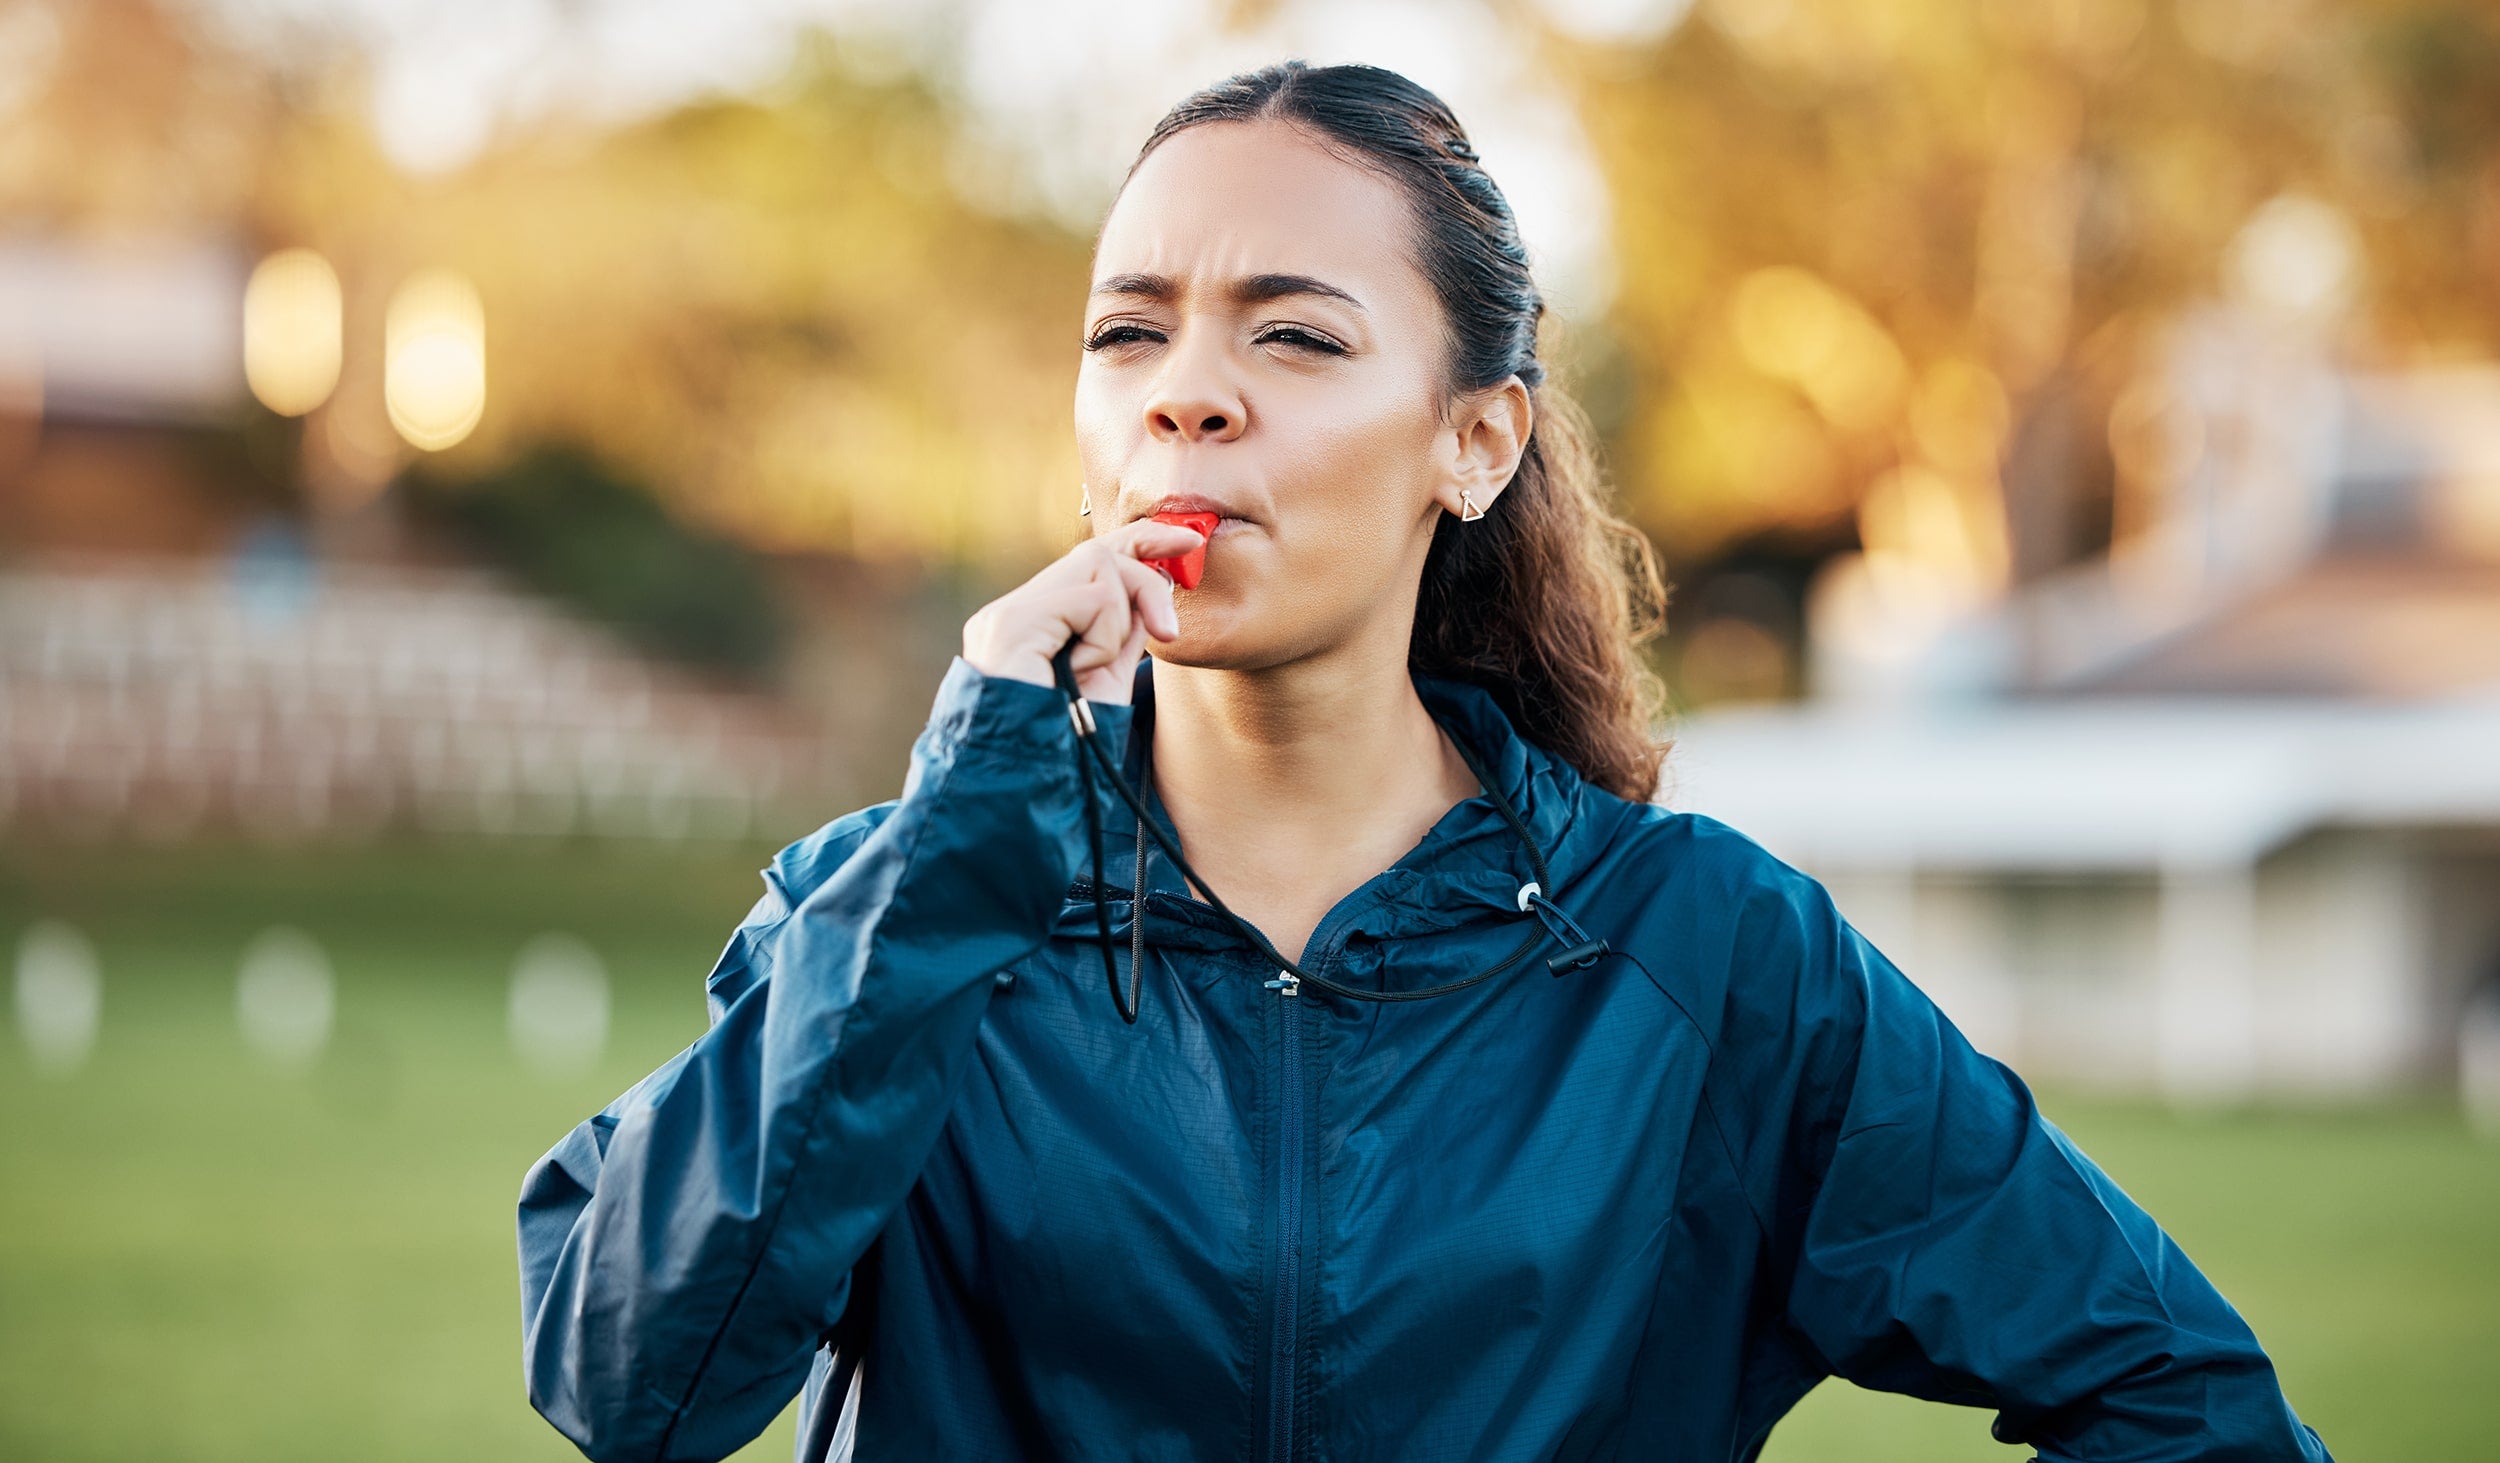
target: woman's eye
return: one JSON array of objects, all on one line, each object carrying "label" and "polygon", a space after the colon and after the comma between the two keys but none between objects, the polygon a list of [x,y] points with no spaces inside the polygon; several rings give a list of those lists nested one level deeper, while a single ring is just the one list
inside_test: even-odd
[{"label": "woman's eye", "polygon": [[1290,326],[1278,326],[1262,331],[1257,338],[1262,343],[1278,343],[1331,355],[1346,355],[1346,349],[1336,342],[1309,330]]},{"label": "woman's eye", "polygon": [[1085,340],[1083,349],[1097,351],[1117,346],[1163,339],[1159,333],[1135,324],[1114,324],[1105,326]]}]

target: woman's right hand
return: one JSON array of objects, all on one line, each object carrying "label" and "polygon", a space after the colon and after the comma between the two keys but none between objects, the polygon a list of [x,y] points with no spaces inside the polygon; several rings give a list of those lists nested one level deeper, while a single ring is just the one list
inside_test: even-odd
[{"label": "woman's right hand", "polygon": [[1071,636],[1080,637],[1070,660],[1081,694],[1088,700],[1127,705],[1146,636],[1169,642],[1179,635],[1171,580],[1144,560],[1179,556],[1200,544],[1200,536],[1188,527],[1140,519],[1084,541],[1011,592],[978,610],[964,625],[962,657],[980,673],[1047,686],[1054,683],[1052,658]]}]

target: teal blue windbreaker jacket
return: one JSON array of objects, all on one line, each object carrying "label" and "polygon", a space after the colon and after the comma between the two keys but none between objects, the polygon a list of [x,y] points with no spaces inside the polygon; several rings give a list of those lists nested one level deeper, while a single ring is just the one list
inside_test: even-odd
[{"label": "teal blue windbreaker jacket", "polygon": [[[528,1397],[594,1460],[718,1460],[804,1395],[799,1453],[876,1460],[1741,1460],[1824,1377],[1995,1411],[1996,1437],[2074,1463],[2325,1463],[2247,1325],[2173,1242],[1837,911],[1822,885],[1714,819],[1617,799],[1519,736],[1481,689],[1419,678],[1419,692],[1517,810],[1515,829],[1481,793],[1453,807],[1408,855],[1343,899],[1314,931],[1302,965],[1365,991],[1424,990],[1498,964],[1535,926],[1518,898],[1540,844],[1552,899],[1611,953],[1558,975],[1533,958],[1446,996],[1382,1002],[1266,985],[1277,974],[1156,856],[1147,866],[1141,1018],[1122,1021],[1102,972],[1068,707],[1051,688],[983,676],[958,659],[944,681],[899,799],[840,818],[781,852],[709,979],[710,1029],[553,1148],[526,1176],[518,1216]],[[1136,707],[1093,706],[1102,731],[1137,769],[1153,682],[1141,668]],[[1136,825],[1123,809],[1103,819],[1110,883],[1130,883]],[[1107,889],[1121,948],[1137,905],[1124,886]]]}]

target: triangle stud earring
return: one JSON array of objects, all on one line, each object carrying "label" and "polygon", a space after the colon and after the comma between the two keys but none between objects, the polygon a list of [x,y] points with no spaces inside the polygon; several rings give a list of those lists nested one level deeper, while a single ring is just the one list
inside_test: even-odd
[{"label": "triangle stud earring", "polygon": [[1463,487],[1461,495],[1462,511],[1461,515],[1462,521],[1472,522],[1481,519],[1485,512],[1473,502],[1471,491]]},{"label": "triangle stud earring", "polygon": [[1091,511],[1090,492],[1090,484],[1081,482],[1080,509],[1080,516],[1090,516]]}]

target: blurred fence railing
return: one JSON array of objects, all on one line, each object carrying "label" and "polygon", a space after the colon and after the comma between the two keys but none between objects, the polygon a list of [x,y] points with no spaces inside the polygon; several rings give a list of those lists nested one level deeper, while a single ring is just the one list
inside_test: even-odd
[{"label": "blurred fence railing", "polygon": [[0,572],[0,821],[62,833],[168,839],[221,830],[288,840],[367,836],[395,826],[498,835],[590,834],[637,838],[740,837],[774,822],[772,808],[811,797],[826,775],[822,740],[794,710],[767,696],[709,685],[643,659],[603,632],[476,571],[365,566],[60,560]]}]

